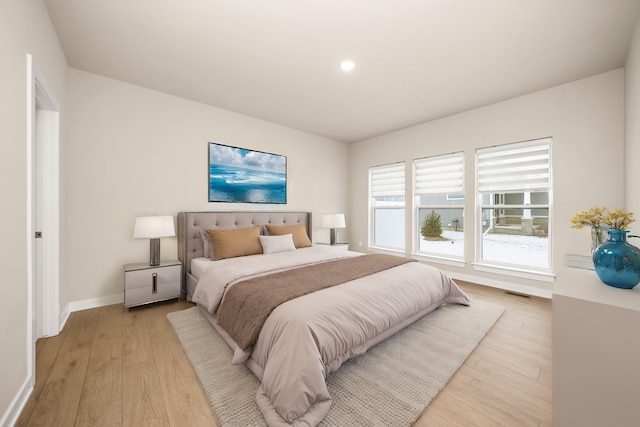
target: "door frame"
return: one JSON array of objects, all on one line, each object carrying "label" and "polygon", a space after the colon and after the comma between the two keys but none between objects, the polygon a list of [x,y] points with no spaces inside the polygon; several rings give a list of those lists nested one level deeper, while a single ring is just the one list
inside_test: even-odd
[{"label": "door frame", "polygon": [[[29,372],[32,384],[35,384],[35,342],[40,337],[36,335],[36,323],[40,321],[42,336],[54,336],[60,332],[60,177],[59,159],[60,155],[60,105],[53,91],[36,65],[31,54],[27,54],[27,222],[27,262],[28,312],[27,321]],[[36,210],[35,196],[36,138],[42,138],[42,201],[41,205],[43,238],[42,243],[42,271],[36,272],[42,276],[42,289],[36,289],[35,234],[35,226]],[[42,292],[42,312],[36,312],[36,292]],[[40,110],[40,114],[36,115],[36,109]]]}]

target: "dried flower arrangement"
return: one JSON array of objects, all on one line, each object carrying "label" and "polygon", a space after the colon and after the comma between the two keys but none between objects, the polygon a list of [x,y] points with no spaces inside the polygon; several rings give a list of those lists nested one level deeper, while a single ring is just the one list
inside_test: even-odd
[{"label": "dried flower arrangement", "polygon": [[632,212],[627,212],[621,209],[611,210],[605,207],[595,207],[585,211],[579,212],[572,218],[572,227],[578,229],[588,226],[596,230],[608,229],[619,230],[626,230],[629,225],[635,221]]}]

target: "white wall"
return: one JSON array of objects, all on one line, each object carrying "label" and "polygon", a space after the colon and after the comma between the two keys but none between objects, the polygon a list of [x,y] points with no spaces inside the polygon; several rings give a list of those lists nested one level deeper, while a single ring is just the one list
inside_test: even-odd
[{"label": "white wall", "polygon": [[[620,69],[607,73],[409,128],[352,145],[350,152],[351,190],[351,242],[367,242],[368,194],[368,169],[372,166],[405,160],[407,167],[407,198],[412,201],[411,174],[412,162],[415,158],[461,151],[465,153],[467,183],[465,211],[468,219],[474,216],[474,204],[475,148],[491,146],[551,136],[553,140],[553,268],[555,273],[563,266],[565,254],[588,254],[590,246],[588,230],[575,230],[570,227],[570,221],[575,212],[597,205],[620,207],[624,205],[623,177],[624,97],[624,71]],[[512,282],[549,291],[552,283],[477,272],[473,268],[475,227],[470,227],[474,221],[466,220],[465,249],[466,266],[462,268],[437,265],[442,268],[461,274],[478,276],[479,280]],[[406,223],[411,224],[411,207],[407,211]],[[413,236],[407,230],[406,241],[411,243]]]},{"label": "white wall", "polygon": [[[328,231],[320,229],[320,214],[330,212],[344,212],[347,208],[347,145],[266,122],[70,68],[68,76],[69,91],[68,154],[68,243],[65,248],[69,262],[64,268],[62,304],[122,294],[123,280],[122,265],[127,263],[148,261],[149,255],[149,240],[132,238],[135,216],[160,214],[175,215],[182,210],[311,210],[314,215],[314,241],[328,240]],[[207,150],[209,141],[280,154],[287,156],[288,182],[288,200],[286,205],[207,203]],[[161,259],[177,259],[177,238],[162,238],[161,243]]]},{"label": "white wall", "polygon": [[46,10],[41,0],[0,1],[0,68],[2,77],[0,81],[0,139],[2,143],[2,154],[0,158],[0,191],[3,201],[0,217],[0,234],[2,241],[0,248],[0,262],[2,294],[0,301],[0,336],[2,340],[0,371],[0,418],[7,422],[15,415],[11,410],[16,410],[15,399],[28,390],[27,323],[28,308],[27,273],[27,202],[26,198],[27,182],[27,53],[31,53],[39,68],[62,105],[62,114],[64,118],[66,74],[66,62]]},{"label": "white wall", "polygon": [[[625,69],[625,185],[625,208],[635,213],[636,222],[632,226],[636,234],[640,234],[640,194],[639,190],[640,182],[640,20],[638,20],[627,58]],[[630,243],[640,247],[639,239],[631,239]]]}]

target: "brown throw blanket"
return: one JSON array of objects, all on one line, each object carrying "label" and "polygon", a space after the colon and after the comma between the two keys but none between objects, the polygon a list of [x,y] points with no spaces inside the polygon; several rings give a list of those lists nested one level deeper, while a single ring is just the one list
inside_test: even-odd
[{"label": "brown throw blanket", "polygon": [[217,322],[234,340],[243,351],[254,345],[261,329],[268,316],[278,305],[300,296],[376,273],[414,260],[383,254],[371,254],[361,256],[324,262],[245,280],[234,284],[227,291],[217,313]]}]

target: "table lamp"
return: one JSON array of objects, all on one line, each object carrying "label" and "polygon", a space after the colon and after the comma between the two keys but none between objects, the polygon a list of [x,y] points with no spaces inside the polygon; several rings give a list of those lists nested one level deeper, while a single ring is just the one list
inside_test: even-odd
[{"label": "table lamp", "polygon": [[330,245],[336,244],[336,228],[345,228],[345,218],[344,214],[324,214],[322,217],[321,224],[322,228],[330,228]]},{"label": "table lamp", "polygon": [[135,223],[133,238],[150,238],[150,266],[158,266],[160,263],[160,237],[170,237],[175,236],[175,230],[173,216],[150,216],[146,217],[137,217]]}]

